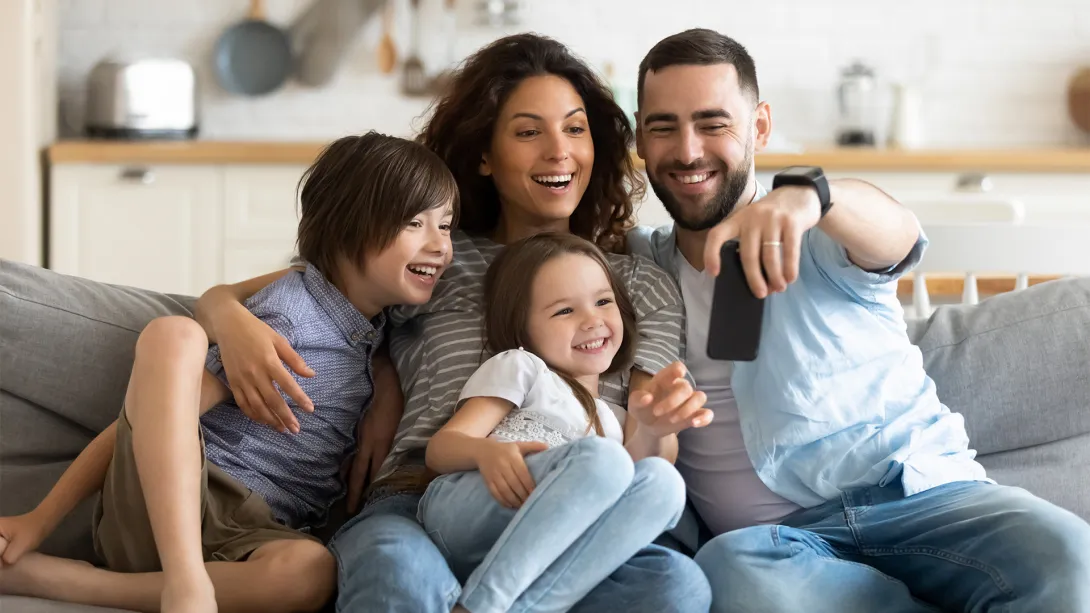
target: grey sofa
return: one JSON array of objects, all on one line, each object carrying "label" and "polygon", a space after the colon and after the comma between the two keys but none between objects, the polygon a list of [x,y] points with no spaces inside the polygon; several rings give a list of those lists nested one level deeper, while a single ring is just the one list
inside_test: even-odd
[{"label": "grey sofa", "polygon": [[[1001,483],[1023,487],[1090,520],[1090,484],[1085,467],[1090,464],[1090,280],[1063,280],[992,298],[975,307],[942,307],[930,320],[910,323],[910,335],[923,351],[926,366],[946,404],[966,417],[972,443],[992,477]],[[61,275],[43,269],[0,261],[0,515],[27,512],[43,497],[68,464],[96,434],[116,417],[126,386],[137,333],[156,316],[189,313],[194,299],[108,285]],[[90,539],[90,509],[87,503],[70,516],[41,547],[43,552],[94,561]],[[100,611],[104,610],[0,595],[0,611],[7,613]]]}]

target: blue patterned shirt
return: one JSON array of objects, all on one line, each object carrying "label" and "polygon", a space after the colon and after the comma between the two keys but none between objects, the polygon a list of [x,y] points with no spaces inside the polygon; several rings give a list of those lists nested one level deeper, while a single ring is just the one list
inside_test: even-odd
[{"label": "blue patterned shirt", "polygon": [[[299,422],[299,434],[280,433],[270,427],[253,422],[242,413],[233,399],[217,406],[201,417],[207,459],[266,500],[277,520],[295,529],[324,523],[329,506],[343,495],[344,487],[340,474],[343,459],[355,449],[357,423],[372,398],[373,387],[370,357],[382,341],[383,313],[370,322],[311,264],[303,272],[293,271],[253,295],[245,304],[250,311],[284,337],[316,373],[311,379],[292,375],[316,407],[313,413],[302,412],[289,397],[284,396]],[[228,386],[217,346],[209,348],[206,367]]]}]

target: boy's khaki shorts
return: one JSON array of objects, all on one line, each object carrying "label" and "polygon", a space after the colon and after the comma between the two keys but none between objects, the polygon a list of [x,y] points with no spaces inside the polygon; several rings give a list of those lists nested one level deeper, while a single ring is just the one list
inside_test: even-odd
[{"label": "boy's khaki shorts", "polygon": [[[153,572],[162,570],[150,523],[133,453],[131,428],[123,407],[118,420],[115,450],[93,518],[94,548],[111,570],[123,572]],[[202,544],[205,561],[242,561],[262,545],[275,541],[294,539],[319,541],[314,537],[292,529],[276,521],[262,496],[251,491],[205,458],[203,436],[199,440],[202,454],[201,491]]]}]

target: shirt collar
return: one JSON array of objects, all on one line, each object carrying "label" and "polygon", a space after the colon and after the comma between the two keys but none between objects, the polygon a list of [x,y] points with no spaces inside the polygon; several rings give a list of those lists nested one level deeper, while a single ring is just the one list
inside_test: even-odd
[{"label": "shirt collar", "polygon": [[[652,247],[655,252],[654,260],[677,280],[680,272],[678,267],[677,229],[676,222],[667,226],[669,232],[657,231],[652,239],[653,243]],[[756,191],[751,203],[767,195],[767,191],[758,180],[756,184]]]},{"label": "shirt collar", "polygon": [[303,277],[304,285],[321,307],[335,324],[345,339],[353,346],[363,344],[373,349],[381,344],[386,317],[385,312],[381,311],[373,320],[368,320],[314,265],[307,263]]}]

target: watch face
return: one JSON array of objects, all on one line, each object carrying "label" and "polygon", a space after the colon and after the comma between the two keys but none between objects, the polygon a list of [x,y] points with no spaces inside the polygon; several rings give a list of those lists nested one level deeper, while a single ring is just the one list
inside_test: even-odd
[{"label": "watch face", "polygon": [[788,176],[808,177],[809,178],[813,177],[816,173],[813,171],[817,170],[813,167],[805,166],[793,166],[785,169],[779,173]]}]

